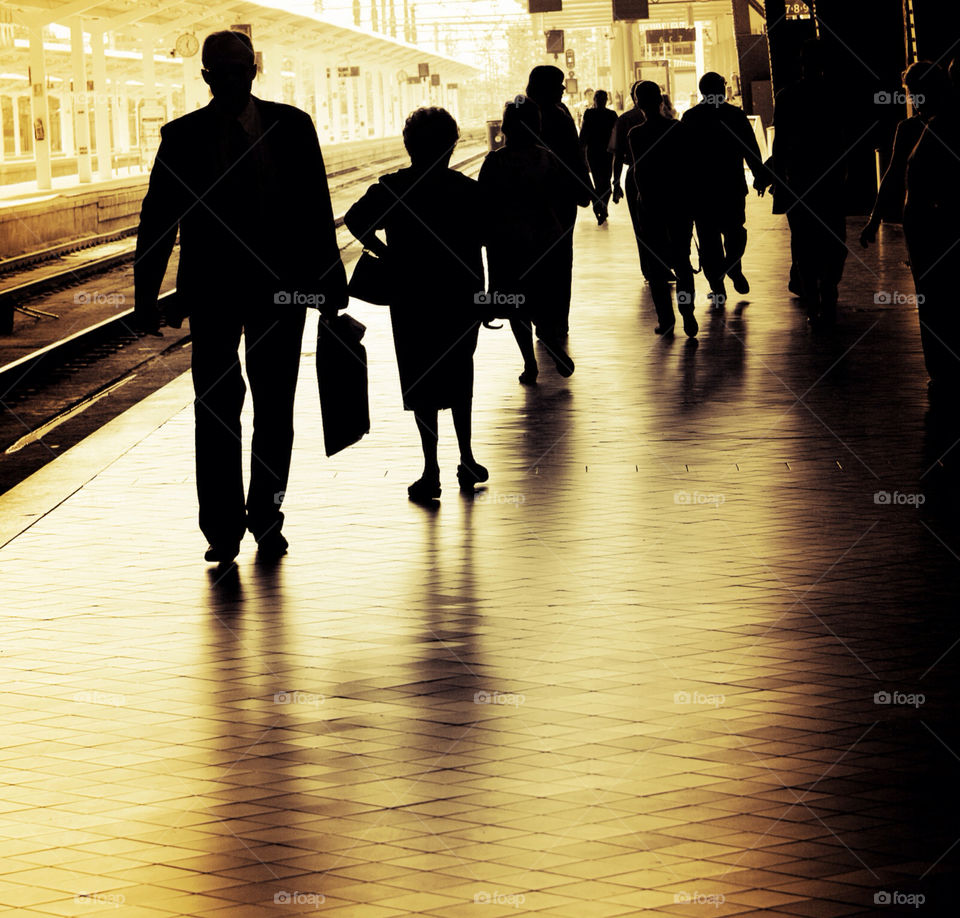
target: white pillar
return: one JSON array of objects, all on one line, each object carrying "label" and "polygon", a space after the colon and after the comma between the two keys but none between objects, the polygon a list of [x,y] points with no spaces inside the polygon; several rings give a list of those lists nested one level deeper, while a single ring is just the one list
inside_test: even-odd
[{"label": "white pillar", "polygon": [[75,140],[79,179],[81,183],[90,182],[92,177],[88,106],[82,22],[77,18],[71,24],[71,49],[73,84],[73,105]]},{"label": "white pillar", "polygon": [[385,119],[384,115],[385,97],[385,88],[386,82],[382,68],[376,68],[372,72],[373,124],[375,136],[380,137],[385,136]]},{"label": "white pillar", "polygon": [[13,106],[14,147],[14,155],[17,156],[21,155],[22,148],[21,131],[20,104],[21,95],[12,95],[11,98]]},{"label": "white pillar", "polygon": [[343,82],[344,92],[346,92],[347,104],[347,130],[350,140],[356,139],[358,135],[358,124],[357,107],[355,103],[356,84],[360,81],[357,77],[348,76]]},{"label": "white pillar", "polygon": [[156,72],[154,57],[154,44],[152,38],[146,37],[141,42],[143,81],[143,100],[148,103],[155,103],[157,99]]},{"label": "white pillar", "polygon": [[104,182],[112,177],[112,150],[109,117],[107,102],[108,98],[104,46],[105,33],[101,31],[91,31],[93,87],[93,99],[98,167],[98,178]]},{"label": "white pillar", "polygon": [[50,131],[42,27],[36,26],[29,29],[29,48],[31,95],[31,119],[34,136],[34,149],[36,168],[36,180],[38,189],[50,189],[52,185],[52,178],[50,158]]}]

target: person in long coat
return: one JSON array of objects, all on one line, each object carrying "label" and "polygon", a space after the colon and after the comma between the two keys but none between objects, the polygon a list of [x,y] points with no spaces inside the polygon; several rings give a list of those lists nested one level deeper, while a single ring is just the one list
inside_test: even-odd
[{"label": "person in long coat", "polygon": [[540,144],[552,152],[568,171],[577,190],[576,200],[563,206],[560,215],[565,232],[564,240],[558,246],[563,261],[558,260],[559,279],[561,286],[561,315],[560,332],[564,337],[568,332],[573,263],[573,230],[576,222],[578,206],[587,207],[593,199],[593,188],[579,141],[577,129],[571,114],[561,100],[565,89],[564,72],[551,64],[534,67],[529,76],[526,94],[539,108],[541,116]]},{"label": "person in long coat", "polygon": [[[344,224],[370,251],[381,258],[395,291],[390,310],[404,409],[413,411],[421,440],[425,468],[420,478],[407,489],[412,501],[429,502],[441,496],[438,456],[438,411],[451,408],[461,456],[456,475],[462,489],[488,479],[488,470],[477,462],[472,451],[473,356],[476,346],[484,285],[480,188],[476,181],[448,166],[460,134],[455,120],[445,109],[433,107],[416,109],[407,119],[402,136],[411,161],[410,167],[383,176],[345,213]],[[385,231],[385,243],[376,233]]]},{"label": "person in long coat", "polygon": [[539,371],[533,340],[534,327],[561,375],[570,376],[575,368],[563,345],[561,335],[567,289],[563,279],[566,268],[564,242],[568,233],[563,219],[572,206],[576,207],[577,190],[574,179],[553,153],[539,143],[541,120],[538,105],[522,96],[506,104],[502,122],[506,145],[488,154],[478,176],[490,219],[486,235],[490,307],[505,304],[498,314],[507,315],[525,363],[520,383],[535,384]]}]

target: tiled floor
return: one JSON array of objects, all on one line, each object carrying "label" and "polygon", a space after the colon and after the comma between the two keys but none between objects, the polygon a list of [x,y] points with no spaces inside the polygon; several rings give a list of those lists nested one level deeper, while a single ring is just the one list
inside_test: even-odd
[{"label": "tiled floor", "polygon": [[419,474],[416,431],[401,410],[385,312],[365,305],[351,310],[369,325],[374,433],[333,460],[324,459],[310,353],[304,357],[294,469],[287,499],[290,553],[276,569],[258,567],[247,544],[233,576],[207,569],[195,520],[189,380],[182,378],[0,500],[0,515],[33,523],[0,550],[3,584],[0,785],[0,903],[20,915],[223,916],[318,914],[342,916],[661,915],[956,915],[960,736],[955,715],[959,655],[956,409],[930,414],[913,309],[874,303],[874,291],[912,293],[900,238],[886,229],[880,248],[850,256],[836,332],[812,332],[786,291],[786,224],[752,200],[747,268],[754,292],[715,317],[702,312],[700,345],[658,339],[623,207],[603,230],[581,215],[571,349],[579,368],[568,382],[545,368],[534,391],[516,384],[519,362],[507,330],[484,333],[477,358],[476,455],[491,468],[490,487],[471,501],[456,494],[452,429],[443,418],[444,499],[433,513],[406,502],[405,486]]}]

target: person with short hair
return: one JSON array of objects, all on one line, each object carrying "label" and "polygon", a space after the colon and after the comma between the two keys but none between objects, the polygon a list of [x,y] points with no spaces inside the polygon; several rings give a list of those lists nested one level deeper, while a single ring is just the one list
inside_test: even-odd
[{"label": "person with short hair", "polygon": [[593,187],[579,143],[577,129],[569,110],[561,101],[565,90],[564,72],[553,65],[542,65],[533,68],[529,76],[526,94],[539,108],[541,116],[540,143],[554,154],[570,175],[577,192],[576,200],[564,206],[561,216],[566,234],[557,248],[563,256],[562,265],[558,263],[558,279],[561,285],[558,291],[560,298],[560,333],[564,338],[568,333],[573,263],[573,232],[577,217],[577,206],[586,207],[593,199]]},{"label": "person with short hair", "polygon": [[726,102],[726,80],[717,72],[706,72],[698,82],[702,101],[685,112],[681,120],[690,132],[692,143],[691,194],[701,267],[710,287],[709,297],[714,308],[722,308],[726,301],[725,278],[729,276],[737,293],[746,294],[750,289],[741,264],[747,241],[745,198],[748,192],[744,174],[744,163],[750,168],[756,186],[768,184],[758,143],[746,114],[739,108]]},{"label": "person with short hair", "polygon": [[594,94],[593,106],[584,111],[582,124],[579,136],[580,143],[593,180],[593,209],[599,225],[604,225],[608,216],[608,203],[612,193],[611,182],[613,166],[613,158],[609,150],[610,138],[618,119],[616,113],[607,107],[608,96],[605,90],[599,89]]},{"label": "person with short hair", "polygon": [[[260,560],[276,560],[287,551],[281,508],[287,485],[293,441],[293,413],[307,303],[334,317],[347,304],[346,279],[337,241],[324,163],[311,116],[292,106],[263,101],[250,94],[257,71],[251,38],[238,31],[219,31],[207,36],[202,49],[203,78],[214,96],[208,105],[165,124],[141,211],[134,265],[136,320],[144,331],[158,334],[162,316],[157,297],[179,228],[180,242],[175,314],[167,317],[177,327],[187,314],[190,322],[196,429],[196,472],[200,529],[209,541],[205,560],[228,565],[237,555],[246,530],[254,534]],[[254,413],[249,488],[244,496],[240,415],[247,390],[237,351],[243,338]]]},{"label": "person with short hair", "polygon": [[[477,181],[448,166],[459,137],[457,122],[444,108],[429,107],[416,109],[406,120],[402,137],[411,162],[409,167],[381,176],[345,214],[344,224],[359,241],[382,260],[394,290],[390,311],[404,409],[412,411],[420,435],[424,464],[422,476],[407,488],[413,502],[430,504],[442,495],[438,457],[438,412],[450,408],[461,456],[456,475],[461,489],[470,492],[490,475],[476,460],[472,450],[473,355],[477,344],[484,292],[484,272],[482,260],[483,208]],[[376,234],[385,232],[385,242]]]},{"label": "person with short hair", "polygon": [[562,246],[565,236],[564,216],[576,202],[578,191],[568,170],[539,141],[541,124],[539,106],[522,95],[505,105],[501,127],[506,139],[505,146],[488,154],[478,176],[489,216],[486,240],[490,292],[517,304],[509,322],[525,364],[518,381],[525,385],[535,385],[539,371],[533,340],[534,328],[561,376],[569,377],[575,368],[562,342],[561,328],[564,288],[561,278],[564,267]]},{"label": "person with short hair", "polygon": [[[639,235],[636,210],[638,194],[635,183],[632,160],[630,156],[628,138],[631,129],[646,120],[643,111],[637,104],[636,91],[643,81],[638,80],[632,85],[630,93],[634,106],[619,116],[612,132],[608,148],[614,155],[613,172],[613,203],[617,204],[621,199],[626,198],[641,260],[643,256]],[[620,181],[625,163],[628,167],[624,180]]]}]

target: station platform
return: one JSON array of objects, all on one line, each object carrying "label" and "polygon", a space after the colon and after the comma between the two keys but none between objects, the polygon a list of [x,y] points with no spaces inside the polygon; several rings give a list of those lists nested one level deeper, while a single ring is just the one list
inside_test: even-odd
[{"label": "station platform", "polygon": [[850,251],[835,330],[812,330],[786,287],[790,251],[786,221],[754,196],[748,204],[750,294],[711,314],[698,276],[700,339],[659,339],[624,204],[601,229],[584,210],[576,230],[570,349],[578,369],[563,381],[544,358],[537,387],[519,386],[521,363],[509,330],[483,331],[476,359],[475,452],[492,477],[473,499],[457,494],[451,418],[441,417],[442,500],[434,511],[407,502],[406,487],[421,471],[416,427],[402,409],[386,309],[355,303],[349,311],[368,326],[372,433],[331,460],[324,457],[309,321],[298,398],[297,437],[285,507],[290,553],[275,566],[257,565],[252,540],[228,573],[204,564],[196,522],[190,377],[180,376],[0,498],[3,699],[0,703],[0,902],[16,915],[227,916],[318,914],[335,916],[674,915],[864,916],[954,914],[960,840],[956,786],[960,775],[957,472],[958,412],[928,401],[915,309],[899,301],[913,290],[899,232],[884,226],[877,248]]}]

